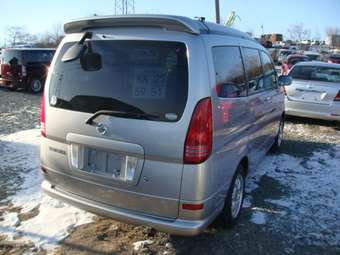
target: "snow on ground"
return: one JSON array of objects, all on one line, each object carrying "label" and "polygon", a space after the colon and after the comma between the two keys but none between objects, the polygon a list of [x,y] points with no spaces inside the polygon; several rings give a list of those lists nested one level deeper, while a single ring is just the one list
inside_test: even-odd
[{"label": "snow on ground", "polygon": [[[286,154],[282,154],[267,156],[259,166],[257,171],[249,177],[249,184],[247,190],[247,205],[252,199],[252,193],[260,186],[261,178],[264,175],[279,182],[281,188],[289,191],[279,198],[265,200],[265,206],[260,210],[253,205],[250,206],[253,211],[251,221],[256,224],[263,224],[269,220],[268,226],[282,233],[285,233],[285,225],[289,224],[294,227],[292,232],[285,234],[293,236],[302,241],[314,245],[327,245],[340,246],[340,240],[340,169],[339,165],[340,159],[340,145],[334,144],[330,149],[326,150],[315,151],[310,158],[298,158]],[[273,210],[273,206],[278,209]]]},{"label": "snow on ground", "polygon": [[93,221],[94,217],[93,215],[68,205],[62,203],[43,194],[40,187],[42,180],[40,168],[39,146],[40,136],[38,129],[33,129],[12,134],[5,136],[0,136],[1,156],[0,165],[0,169],[5,169],[12,168],[16,169],[22,179],[22,183],[13,183],[13,185],[19,185],[18,189],[15,195],[8,198],[15,207],[22,208],[20,213],[26,213],[38,208],[39,212],[38,215],[26,221],[20,221],[18,212],[5,212],[2,216],[4,220],[0,222],[0,232],[7,235],[9,240],[21,237],[32,241],[39,247],[46,249],[51,249],[55,247],[58,242],[64,239],[72,228]]}]

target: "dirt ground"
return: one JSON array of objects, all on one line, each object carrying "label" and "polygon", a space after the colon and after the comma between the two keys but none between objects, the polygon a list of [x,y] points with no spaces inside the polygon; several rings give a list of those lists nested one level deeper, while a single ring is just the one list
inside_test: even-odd
[{"label": "dirt ground", "polygon": [[[285,185],[269,175],[263,175],[258,182],[258,187],[252,190],[249,195],[252,199],[251,206],[245,207],[241,216],[239,224],[232,230],[221,229],[216,222],[203,233],[195,237],[180,237],[158,232],[148,227],[131,225],[100,217],[93,223],[83,225],[73,229],[69,237],[62,241],[55,254],[321,254],[340,254],[340,243],[331,242],[327,232],[314,238],[307,238],[309,228],[304,226],[309,221],[316,225],[319,221],[310,214],[292,215],[297,212],[288,208],[283,209],[280,205],[268,203],[271,199],[293,196],[296,191],[290,186]],[[340,125],[332,122],[316,121],[297,118],[288,118],[285,133],[285,140],[280,153],[289,155],[303,159],[309,159],[314,152],[331,150],[332,146],[340,143]],[[9,92],[0,88],[0,135],[12,133],[17,131],[36,127],[39,123],[39,108],[40,100],[39,96],[20,92]],[[34,254],[45,254],[43,250],[36,250],[28,245],[23,247],[19,245],[4,242],[4,238],[0,236],[0,255],[7,254],[22,254],[28,251]],[[0,201],[15,191],[10,186],[10,179],[16,178],[15,171],[0,169]],[[259,224],[253,221],[254,208],[259,208],[268,212],[267,220]],[[328,230],[333,236],[340,235],[337,222],[340,218],[337,210],[334,215],[339,217],[328,225]],[[134,251],[133,243],[149,239],[151,242],[142,246],[138,251]],[[295,127],[304,132],[293,132]],[[286,175],[295,175],[292,171]],[[284,214],[275,214],[275,212],[284,212]],[[302,208],[306,201],[301,201]],[[1,154],[1,139],[0,141],[0,156]],[[297,219],[293,223],[292,219]]]}]

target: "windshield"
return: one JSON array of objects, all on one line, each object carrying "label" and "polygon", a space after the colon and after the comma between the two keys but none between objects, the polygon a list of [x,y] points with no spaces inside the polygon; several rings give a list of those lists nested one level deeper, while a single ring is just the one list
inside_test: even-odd
[{"label": "windshield", "polygon": [[[61,59],[64,54],[74,43],[68,43],[63,46],[54,67],[51,79],[49,94],[51,106],[69,110],[91,113],[104,110],[109,111],[122,111],[130,113],[147,114],[158,116],[157,121],[178,121],[181,117],[187,100],[188,88],[188,72],[186,47],[183,43],[154,41],[120,41],[102,40],[100,41],[91,41],[91,51],[101,55],[101,67],[94,71],[83,70],[80,59],[68,62],[62,62]],[[134,114],[126,115],[126,118],[136,118]]]},{"label": "windshield", "polygon": [[297,66],[293,68],[293,69],[290,73],[293,79],[299,79],[308,80],[319,81],[330,82],[339,83],[340,81],[340,68],[321,67],[311,66]]}]

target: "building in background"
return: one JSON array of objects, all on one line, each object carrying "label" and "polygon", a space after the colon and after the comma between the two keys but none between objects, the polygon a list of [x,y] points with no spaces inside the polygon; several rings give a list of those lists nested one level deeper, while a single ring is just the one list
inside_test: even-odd
[{"label": "building in background", "polygon": [[327,35],[326,40],[326,45],[331,46],[329,47],[333,47],[340,48],[340,34],[329,34],[331,35]]}]

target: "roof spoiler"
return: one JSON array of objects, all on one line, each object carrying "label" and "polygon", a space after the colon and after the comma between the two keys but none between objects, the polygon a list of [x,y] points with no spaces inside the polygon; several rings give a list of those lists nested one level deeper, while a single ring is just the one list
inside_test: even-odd
[{"label": "roof spoiler", "polygon": [[71,21],[64,24],[64,30],[66,34],[83,32],[85,30],[93,28],[118,27],[159,27],[164,28],[168,30],[184,32],[192,34],[200,34],[200,28],[196,22],[190,18],[184,17],[165,15],[126,15],[122,16],[109,16],[93,17],[84,19],[76,20]]}]

